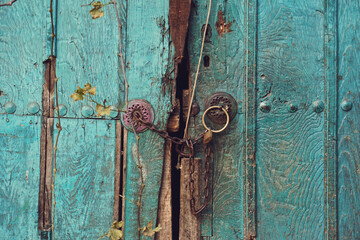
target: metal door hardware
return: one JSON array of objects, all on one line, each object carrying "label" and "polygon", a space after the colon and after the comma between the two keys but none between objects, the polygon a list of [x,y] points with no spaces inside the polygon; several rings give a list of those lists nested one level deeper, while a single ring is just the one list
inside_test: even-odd
[{"label": "metal door hardware", "polygon": [[123,124],[129,131],[134,131],[134,129],[137,133],[147,131],[148,127],[142,123],[138,121],[139,118],[147,122],[153,123],[154,121],[154,110],[149,102],[145,100],[140,99],[137,99],[130,101],[127,107],[122,113],[121,117]]},{"label": "metal door hardware", "polygon": [[[205,107],[204,109],[209,109],[208,113],[207,112],[207,117],[208,117],[210,121],[216,124],[225,124],[229,121],[230,122],[236,115],[238,107],[238,105],[236,101],[230,94],[223,92],[217,92],[212,94],[205,99]],[[227,118],[227,114],[220,108],[219,107],[210,109],[209,108],[215,106],[220,106],[224,108],[227,112],[229,116]]]}]

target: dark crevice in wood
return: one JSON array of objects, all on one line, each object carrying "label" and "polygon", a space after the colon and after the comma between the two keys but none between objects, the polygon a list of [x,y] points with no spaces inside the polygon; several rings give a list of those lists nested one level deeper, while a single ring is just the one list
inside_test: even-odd
[{"label": "dark crevice in wood", "polygon": [[122,162],[123,140],[123,131],[121,121],[117,120],[116,123],[115,132],[116,130],[115,145],[115,165],[114,186],[114,202],[113,219],[114,221],[118,221],[120,220],[122,216],[121,211],[122,206],[121,201],[120,194],[122,194]]},{"label": "dark crevice in wood", "polygon": [[[174,133],[170,133],[170,135],[182,138],[184,132],[185,126],[184,115],[182,114],[183,104],[183,91],[189,89],[189,78],[190,74],[189,69],[189,58],[187,46],[188,46],[188,37],[186,37],[185,46],[183,57],[181,61],[177,66],[176,87],[176,98],[180,100],[180,118],[179,131]],[[180,206],[180,170],[176,168],[178,161],[178,154],[175,149],[175,145],[173,145],[172,148],[171,178],[172,198],[172,219],[173,232],[172,240],[179,240],[179,228]]]}]

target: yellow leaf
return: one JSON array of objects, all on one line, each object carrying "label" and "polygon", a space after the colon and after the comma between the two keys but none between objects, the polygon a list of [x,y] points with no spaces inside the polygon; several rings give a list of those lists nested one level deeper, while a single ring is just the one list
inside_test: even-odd
[{"label": "yellow leaf", "polygon": [[119,240],[123,238],[124,236],[124,235],[123,231],[119,230],[120,229],[110,228],[109,233],[110,236],[112,240]]},{"label": "yellow leaf", "polygon": [[89,12],[92,17],[92,19],[95,19],[100,18],[104,16],[104,11],[99,10],[105,5],[103,4],[99,1],[92,3],[93,8]]},{"label": "yellow leaf", "polygon": [[89,94],[92,95],[96,95],[96,87],[91,87],[88,91]]},{"label": "yellow leaf", "polygon": [[106,115],[110,116],[111,108],[111,106],[104,107],[103,105],[97,104],[95,110],[96,108],[97,114],[97,116],[102,116]]},{"label": "yellow leaf", "polygon": [[146,225],[148,226],[143,227],[141,230],[143,235],[148,237],[152,237],[155,233],[160,231],[161,230],[161,226],[160,225],[153,229],[152,228],[152,224],[153,226],[152,220]]},{"label": "yellow leaf", "polygon": [[118,229],[122,228],[124,224],[123,221],[118,221],[120,222],[114,221],[111,227],[114,228]]},{"label": "yellow leaf", "polygon": [[70,99],[71,97],[75,103],[75,101],[83,100],[83,94],[75,93],[74,93],[70,95]]}]

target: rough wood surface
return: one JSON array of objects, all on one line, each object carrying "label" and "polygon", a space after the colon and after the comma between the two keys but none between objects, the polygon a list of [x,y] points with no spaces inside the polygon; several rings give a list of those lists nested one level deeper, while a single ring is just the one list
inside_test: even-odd
[{"label": "rough wood surface", "polygon": [[[215,92],[226,92],[232,95],[238,103],[241,110],[244,97],[244,53],[245,49],[244,40],[244,7],[243,3],[232,1],[220,1],[212,5],[208,33],[205,44],[203,58],[209,56],[209,67],[204,67],[204,60],[201,64],[199,78],[195,98],[199,105],[201,110],[199,114],[191,120],[191,130],[194,134],[205,131],[200,121],[204,109],[204,102],[206,97]],[[219,134],[214,134],[211,148],[214,153],[214,157],[212,165],[212,201],[202,214],[201,220],[202,224],[201,236],[217,239],[243,239],[243,163],[243,116],[240,110],[225,131]],[[189,31],[189,49],[191,82],[194,78],[200,50],[202,35],[202,28],[205,23],[208,6],[208,0],[201,0],[192,6],[192,10]],[[215,28],[220,9],[226,22],[234,22],[230,28],[234,31],[225,33],[220,37]],[[203,146],[196,147],[197,156],[203,158]]]},{"label": "rough wood surface", "polygon": [[162,229],[160,232],[156,233],[155,239],[160,240],[164,239],[168,240],[172,240],[172,200],[171,195],[172,197],[171,180],[171,163],[172,161],[171,156],[172,142],[167,140],[164,146],[164,159],[160,192],[159,197],[159,203],[157,221],[157,225],[160,225]]},{"label": "rough wood surface", "polygon": [[[257,98],[258,105],[264,101],[269,101],[271,108],[270,113],[265,113],[258,109],[257,116],[257,148],[256,152],[257,172],[257,239],[324,239],[324,113],[315,113],[312,108],[312,103],[316,100],[325,101],[324,90],[324,36],[323,32],[324,20],[324,5],[322,1],[293,2],[269,1],[259,1],[258,50]],[[289,113],[288,108],[290,103],[297,104],[300,109],[294,113]]]},{"label": "rough wood surface", "polygon": [[[169,45],[170,37],[168,18],[169,14],[169,0],[164,0],[151,2],[143,0],[135,0],[127,2],[127,17],[126,46],[125,56],[128,67],[126,71],[129,84],[129,100],[134,99],[144,99],[150,102],[155,111],[155,123],[159,128],[164,129],[171,107],[171,94],[172,85],[167,74],[172,71],[172,66],[173,54]],[[141,227],[146,226],[151,220],[154,224],[157,219],[158,200],[162,174],[163,164],[163,160],[164,140],[155,133],[147,130],[146,132],[139,134],[140,140],[139,156],[144,174],[145,186],[142,199],[140,222]],[[125,196],[134,201],[138,201],[140,186],[141,184],[139,170],[137,166],[137,148],[136,139],[133,133],[128,132],[125,192]],[[139,239],[137,220],[138,211],[137,207],[129,201],[125,201],[125,239]]]},{"label": "rough wood surface", "polygon": [[[201,235],[200,233],[201,225],[201,215],[195,216],[191,213],[190,202],[191,197],[190,194],[190,174],[189,159],[184,157],[181,161],[180,191],[180,205],[179,228],[179,240],[199,240]],[[201,175],[199,174],[201,169],[202,159],[196,158],[194,161],[194,183],[195,187],[194,196],[196,200],[196,209],[201,205],[199,201],[200,197]]]},{"label": "rough wood surface", "polygon": [[38,239],[37,235],[38,207],[38,193],[40,177],[39,178],[40,140],[41,118],[36,116],[16,116],[11,115],[0,117],[0,142],[1,144],[0,151],[0,234],[2,239]]},{"label": "rough wood surface", "polygon": [[[44,70],[42,62],[47,58],[45,48],[45,42],[46,26],[45,17],[47,13],[46,1],[37,0],[31,2],[19,1],[12,6],[0,8],[0,78],[0,113],[5,113],[4,104],[8,102],[13,102],[16,106],[16,115],[21,115],[28,114],[27,105],[34,101],[41,105],[41,98]],[[37,115],[41,115],[40,111]]]},{"label": "rough wood surface", "polygon": [[[355,0],[343,2],[339,1],[338,14],[338,35],[339,45],[338,55],[339,61],[338,65],[339,69],[339,93],[338,102],[339,106],[338,111],[338,199],[339,239],[347,240],[360,238],[360,198],[360,127],[360,64],[359,60],[360,52],[359,53],[360,45],[360,2]],[[346,112],[340,108],[343,101],[348,101],[352,103],[352,109]]]},{"label": "rough wood surface", "polygon": [[[109,229],[113,220],[114,196],[115,154],[115,127],[116,123],[115,121],[76,119],[62,119],[62,123],[63,131],[58,146],[57,169],[55,187],[56,200],[55,217],[55,231],[58,239],[84,239],[82,238],[96,239]],[[55,127],[54,132],[54,136],[56,136],[57,130]]]},{"label": "rough wood surface", "polygon": [[171,38],[174,44],[175,50],[175,61],[180,62],[183,56],[185,46],[185,42],[188,30],[188,23],[190,14],[191,0],[169,0],[169,21],[171,36]]},{"label": "rough wood surface", "polygon": [[[124,97],[124,86],[121,80],[121,74],[117,55],[118,51],[118,28],[113,5],[104,6],[104,17],[94,20],[88,12],[93,8],[90,6],[82,7],[83,2],[75,2],[71,0],[65,0],[57,2],[57,23],[56,54],[57,60],[56,67],[58,80],[59,96],[59,103],[64,105],[68,108],[68,112],[65,117],[74,117],[81,118],[81,107],[85,105],[90,105],[95,109],[94,104],[86,100],[75,102],[69,97],[78,86],[82,87],[88,82],[97,87],[95,99],[101,103],[105,98],[108,104],[113,105],[120,108],[124,106],[123,95]],[[119,7],[120,13],[123,13],[123,9]]]}]

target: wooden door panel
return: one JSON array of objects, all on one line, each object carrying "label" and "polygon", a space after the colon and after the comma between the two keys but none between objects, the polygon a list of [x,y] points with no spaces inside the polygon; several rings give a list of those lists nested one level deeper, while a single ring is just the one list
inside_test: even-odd
[{"label": "wooden door panel", "polygon": [[[318,100],[324,103],[324,51],[323,47],[324,37],[324,14],[320,14],[324,9],[322,1],[293,2],[271,1],[259,1],[258,10],[258,21],[257,102],[258,107],[256,127],[257,197],[257,239],[322,239],[324,232],[324,112],[315,113],[312,104]],[[291,104],[296,105],[298,110],[294,112],[290,110]],[[262,108],[266,103],[270,109]]]},{"label": "wooden door panel", "polygon": [[[173,65],[173,50],[170,44],[170,35],[168,18],[169,14],[169,0],[153,1],[135,0],[127,2],[127,17],[126,46],[125,55],[128,66],[126,72],[129,85],[129,100],[136,99],[146,99],[152,106],[155,113],[155,125],[164,130],[165,128],[171,107]],[[149,221],[153,221],[154,227],[157,220],[158,200],[162,175],[162,171],[164,150],[164,140],[155,133],[150,131],[139,134],[139,153],[140,161],[144,175],[144,180],[145,186],[142,198],[142,202],[140,216],[140,227],[144,227]],[[129,132],[127,143],[126,177],[125,184],[125,196],[132,200],[137,201],[139,197],[139,193],[141,184],[138,163],[137,141],[133,133]],[[129,201],[125,201],[125,210],[124,215],[125,227],[125,234],[127,239],[138,239],[138,207]],[[170,226],[160,226],[167,229]]]},{"label": "wooden door panel", "polygon": [[[62,125],[63,129],[58,145],[57,166],[55,188],[56,203],[55,212],[55,235],[57,239],[81,239],[85,238],[96,239],[98,238],[109,229],[113,220],[114,200],[115,152],[115,136],[116,132],[115,127],[115,121],[111,120],[73,119],[62,119]],[[57,133],[57,129],[54,129],[54,137]]]},{"label": "wooden door panel", "polygon": [[[207,57],[209,65],[205,66],[202,60],[199,77],[194,101],[199,104],[201,111],[196,117],[191,118],[190,131],[194,137],[204,131],[201,121],[201,116],[205,110],[204,105],[206,97],[215,92],[226,92],[232,95],[238,103],[239,107],[238,113],[225,131],[219,134],[214,134],[211,146],[214,155],[212,163],[212,200],[201,216],[202,225],[201,230],[201,236],[217,239],[242,239],[244,235],[243,230],[243,183],[244,179],[243,170],[243,117],[242,106],[244,98],[244,28],[244,12],[243,5],[235,1],[220,1],[217,3],[213,3],[209,23],[204,49],[203,58]],[[208,0],[198,1],[192,8],[189,31],[190,84],[194,81],[201,45],[202,33],[208,9]],[[197,157],[202,158],[204,163],[203,146],[196,147]],[[220,27],[224,28],[224,24],[232,23],[231,28],[232,32],[221,31]]]},{"label": "wooden door panel", "polygon": [[[346,3],[339,4],[338,13],[338,60],[339,78],[338,82],[339,86],[338,105],[338,181],[338,215],[339,239],[356,239],[360,238],[360,220],[359,215],[360,203],[359,199],[360,191],[360,178],[359,174],[360,154],[360,137],[359,133],[360,119],[360,98],[359,100],[360,92],[359,73],[360,65],[359,59],[360,39],[360,35],[358,30],[360,26],[360,14],[359,12],[360,6],[358,1],[346,1]],[[349,111],[349,104],[353,107]]]},{"label": "wooden door panel", "polygon": [[[73,117],[82,118],[81,110],[83,106],[88,105],[95,109],[95,105],[91,102],[87,100],[74,102],[69,96],[76,90],[78,86],[83,87],[87,82],[97,87],[95,100],[102,103],[105,99],[108,105],[113,105],[121,109],[124,105],[124,87],[117,54],[119,51],[118,46],[119,32],[113,5],[103,6],[104,17],[97,19],[93,19],[89,13],[93,6],[80,6],[86,2],[76,2],[69,0],[65,1],[57,1],[57,8],[56,29],[57,33],[56,44],[56,67],[58,80],[59,96],[59,103],[68,107],[68,114],[64,117]],[[124,13],[123,12],[119,6],[120,13]]]},{"label": "wooden door panel", "polygon": [[40,179],[39,161],[40,157],[40,139],[41,119],[37,116],[15,116],[11,115],[7,116],[3,115],[0,118],[0,142],[1,144],[0,153],[0,234],[2,239],[38,239],[37,235],[38,213],[38,194]]},{"label": "wooden door panel", "polygon": [[31,3],[19,2],[10,7],[0,7],[0,14],[1,18],[0,25],[0,96],[0,113],[5,113],[5,108],[4,104],[11,102],[16,106],[15,114],[20,115],[30,114],[27,109],[28,104],[34,101],[41,106],[42,88],[44,72],[43,62],[46,58],[46,18],[47,10],[45,1],[32,1]]}]

